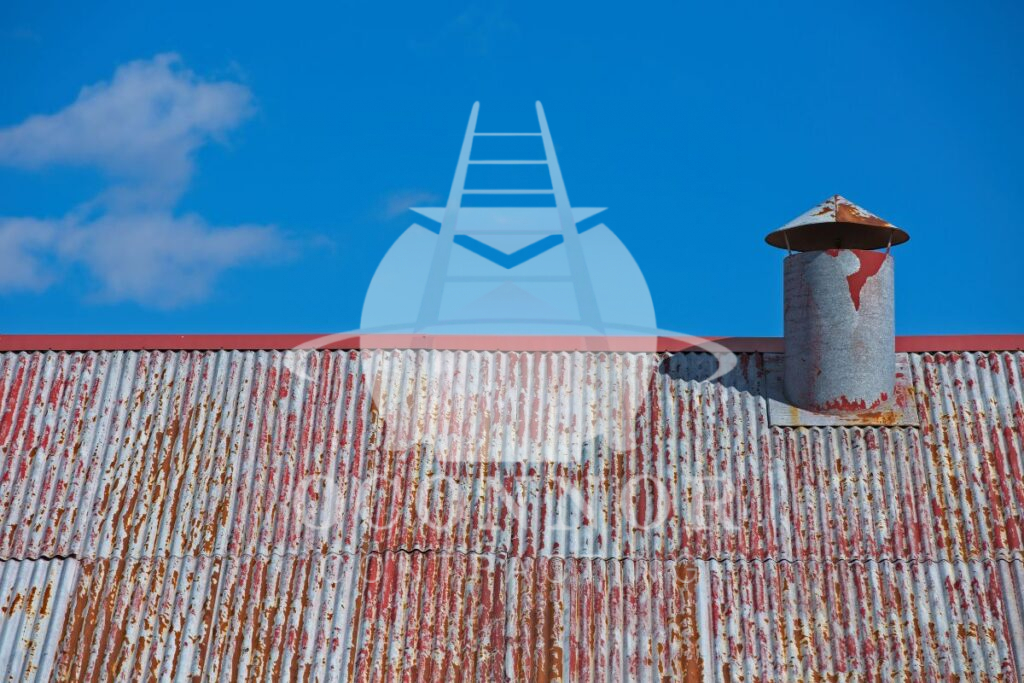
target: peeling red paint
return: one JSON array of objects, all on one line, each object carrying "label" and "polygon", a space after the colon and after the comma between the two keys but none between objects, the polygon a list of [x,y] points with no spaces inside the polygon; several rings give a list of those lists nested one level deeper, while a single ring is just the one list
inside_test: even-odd
[{"label": "peeling red paint", "polygon": [[861,250],[850,250],[858,259],[859,265],[858,269],[847,277],[851,296],[855,309],[860,310],[860,293],[867,280],[878,272],[884,264],[887,257],[885,253]]},{"label": "peeling red paint", "polygon": [[[887,255],[879,252],[864,250],[852,250],[845,250],[853,254],[858,260],[858,268],[851,274],[847,278],[851,299],[856,310],[860,310],[860,293],[869,278],[877,274],[885,262]],[[834,258],[839,256],[841,249],[829,249],[825,252]]]},{"label": "peeling red paint", "polygon": [[824,412],[857,413],[874,410],[884,403],[888,400],[888,394],[883,392],[876,400],[869,402],[865,400],[851,400],[845,397],[841,397],[825,404],[822,408]]}]

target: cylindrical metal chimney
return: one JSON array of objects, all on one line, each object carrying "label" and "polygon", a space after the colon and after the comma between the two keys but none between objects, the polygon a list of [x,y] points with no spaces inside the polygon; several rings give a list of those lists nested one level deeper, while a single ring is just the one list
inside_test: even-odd
[{"label": "cylindrical metal chimney", "polygon": [[910,237],[903,231],[849,202],[837,194],[765,238],[768,243],[791,251],[784,263],[785,336],[784,385],[787,400],[797,407],[821,413],[852,413],[874,411],[894,397],[896,371],[893,280],[893,260],[888,247],[907,241]]}]

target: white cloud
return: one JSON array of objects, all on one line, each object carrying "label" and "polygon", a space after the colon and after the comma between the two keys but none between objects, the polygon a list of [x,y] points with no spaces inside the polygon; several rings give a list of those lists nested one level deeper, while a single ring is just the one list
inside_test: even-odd
[{"label": "white cloud", "polygon": [[112,80],[84,87],[74,102],[55,114],[33,116],[20,124],[0,131],[0,163],[30,169],[56,164],[91,166],[105,171],[115,180],[124,182],[146,195],[159,188],[168,192],[160,198],[174,202],[185,189],[193,171],[193,155],[195,150],[212,139],[220,139],[252,113],[251,94],[245,86],[231,82],[203,82],[192,72],[182,68],[176,55],[162,54],[149,61],[131,62],[118,68]]},{"label": "white cloud", "polygon": [[273,228],[259,225],[242,225],[230,227],[211,227],[197,215],[174,217],[160,212],[119,215],[109,215],[69,233],[59,247],[61,254],[81,262],[101,280],[100,298],[108,300],[132,300],[161,307],[169,307],[197,302],[205,298],[217,276],[224,270],[253,260],[268,259],[281,255],[289,247]]},{"label": "white cloud", "polygon": [[0,268],[0,291],[21,289],[40,290],[52,283],[62,268],[83,265],[98,284],[101,299],[128,300],[159,306],[173,306],[202,300],[222,270],[286,250],[286,240],[274,227],[253,225],[213,227],[196,215],[176,216],[172,210],[192,179],[195,150],[212,141],[218,142],[252,113],[252,96],[247,87],[236,82],[204,80],[182,66],[178,56],[164,53],[151,60],[131,62],[118,68],[111,80],[82,88],[76,100],[58,113],[32,116],[20,124],[0,130],[0,164],[31,170],[53,165],[75,165],[97,168],[109,178],[109,185],[100,196],[57,220],[0,217]]}]

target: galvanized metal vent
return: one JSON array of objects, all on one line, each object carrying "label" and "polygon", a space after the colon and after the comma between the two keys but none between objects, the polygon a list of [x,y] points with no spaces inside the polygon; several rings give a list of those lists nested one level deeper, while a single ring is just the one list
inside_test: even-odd
[{"label": "galvanized metal vent", "polygon": [[906,354],[896,354],[896,368],[894,393],[891,397],[869,410],[854,408],[824,412],[793,405],[786,397],[784,389],[784,354],[765,354],[765,380],[770,424],[774,426],[812,427],[817,426],[920,426],[920,421],[915,402],[909,360]]},{"label": "galvanized metal vent", "polygon": [[[778,385],[771,415],[775,424],[840,425],[884,425],[909,424],[914,412],[907,393],[907,371],[898,369],[895,348],[894,261],[887,247],[910,239],[903,230],[836,195],[768,236],[767,243],[790,250],[784,262],[784,322],[785,354],[777,361],[769,379]],[[886,252],[873,250],[885,246]]]}]

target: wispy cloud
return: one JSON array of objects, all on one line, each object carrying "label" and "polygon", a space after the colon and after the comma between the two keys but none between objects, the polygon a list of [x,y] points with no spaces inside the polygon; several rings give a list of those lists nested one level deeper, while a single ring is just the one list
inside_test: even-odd
[{"label": "wispy cloud", "polygon": [[475,0],[429,36],[411,41],[410,46],[414,51],[428,50],[450,42],[460,43],[468,53],[483,57],[491,53],[496,43],[502,38],[519,33],[519,27],[507,14],[504,2],[499,1],[481,2]]},{"label": "wispy cloud", "polygon": [[118,68],[111,80],[84,87],[74,102],[55,114],[33,116],[18,125],[0,130],[0,164],[30,170],[56,165],[84,166],[98,169],[108,178],[108,186],[99,196],[58,219],[0,217],[0,265],[11,265],[0,276],[0,290],[41,290],[57,281],[65,268],[83,265],[96,281],[101,299],[116,301],[127,300],[165,308],[203,300],[222,270],[281,252],[288,242],[275,227],[254,225],[212,226],[196,215],[175,215],[174,208],[193,176],[195,151],[211,142],[219,142],[253,112],[250,89],[236,82],[203,80],[182,65],[179,56],[164,53],[151,60],[131,62]]},{"label": "wispy cloud", "polygon": [[400,216],[413,206],[425,206],[436,205],[442,200],[437,194],[422,190],[402,190],[390,194],[383,200],[380,211],[380,218],[387,220]]}]

